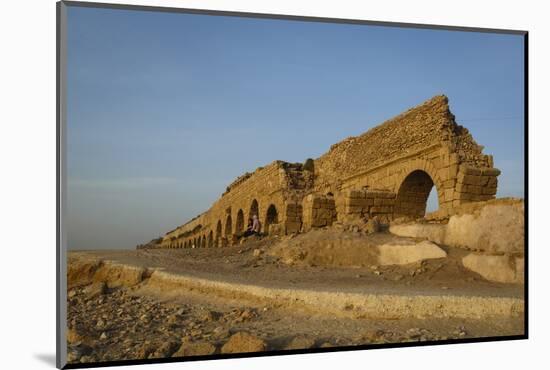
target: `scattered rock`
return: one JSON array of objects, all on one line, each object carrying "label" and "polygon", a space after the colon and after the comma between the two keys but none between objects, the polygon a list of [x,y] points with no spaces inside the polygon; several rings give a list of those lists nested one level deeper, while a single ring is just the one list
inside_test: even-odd
[{"label": "scattered rock", "polygon": [[257,315],[254,310],[248,309],[244,309],[246,310],[243,310],[240,316],[243,320],[248,320],[256,317]]},{"label": "scattered rock", "polygon": [[80,363],[84,363],[97,362],[96,356],[84,355],[79,359]]},{"label": "scattered rock", "polygon": [[89,297],[96,297],[107,293],[107,286],[105,282],[95,282],[88,286],[84,289],[84,293]]},{"label": "scattered rock", "polygon": [[209,321],[214,321],[218,320],[221,315],[220,313],[213,311],[209,310],[205,310],[199,315],[199,319],[202,321],[211,322]]},{"label": "scattered rock", "polygon": [[71,346],[68,348],[67,355],[67,360],[70,364],[71,363],[79,362],[83,356],[92,354],[92,348],[86,345],[79,345],[77,346]]},{"label": "scattered rock", "polygon": [[180,343],[174,340],[170,340],[162,343],[159,348],[155,350],[149,357],[160,358],[164,358],[169,357],[180,347]]},{"label": "scattered rock", "polygon": [[77,332],[77,330],[73,328],[69,328],[66,333],[67,338],[67,342],[70,344],[81,342],[84,338],[81,334]]},{"label": "scattered rock", "polygon": [[301,349],[307,349],[311,348],[315,345],[315,341],[313,339],[303,336],[297,336],[292,339],[288,345],[284,348],[288,350]]},{"label": "scattered rock", "polygon": [[139,359],[146,359],[152,354],[155,352],[155,348],[153,345],[149,344],[144,344],[137,349],[135,353],[135,357]]},{"label": "scattered rock", "polygon": [[173,353],[172,356],[173,357],[198,356],[211,355],[215,353],[217,348],[213,344],[206,342],[183,342],[177,352]]},{"label": "scattered rock", "polygon": [[364,340],[368,343],[381,343],[385,342],[384,339],[384,331],[380,330],[373,330],[375,331],[370,331],[364,334],[363,336]]},{"label": "scattered rock", "polygon": [[248,333],[244,332],[238,332],[230,337],[228,341],[225,343],[221,349],[221,353],[242,353],[264,351],[267,349],[267,345],[264,340]]},{"label": "scattered rock", "polygon": [[364,226],[363,229],[365,233],[370,234],[380,231],[380,223],[377,217],[372,217],[374,218],[369,219]]}]

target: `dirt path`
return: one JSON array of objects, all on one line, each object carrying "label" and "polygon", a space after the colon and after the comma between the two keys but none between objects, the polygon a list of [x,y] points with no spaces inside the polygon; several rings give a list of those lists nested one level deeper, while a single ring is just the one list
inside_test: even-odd
[{"label": "dirt path", "polygon": [[[444,259],[431,260],[404,266],[369,266],[352,268],[313,266],[288,266],[267,253],[272,242],[267,239],[250,244],[225,248],[145,250],[131,251],[101,251],[79,252],[80,255],[89,255],[126,264],[136,265],[151,269],[159,269],[170,273],[190,275],[206,279],[243,284],[252,284],[268,287],[301,289],[364,293],[394,293],[416,295],[450,294],[454,295],[508,297],[523,298],[523,285],[494,283],[486,280],[463,267],[460,260],[466,253],[460,249],[444,248],[449,256]],[[261,253],[254,256],[255,250]]]}]

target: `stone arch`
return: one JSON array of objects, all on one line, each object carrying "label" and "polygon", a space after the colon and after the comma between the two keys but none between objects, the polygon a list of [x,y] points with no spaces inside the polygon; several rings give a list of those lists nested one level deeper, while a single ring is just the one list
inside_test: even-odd
[{"label": "stone arch", "polygon": [[254,216],[252,215],[257,215],[259,218],[259,205],[257,200],[255,199],[253,199],[253,200],[250,207],[249,214],[249,218],[251,218]]},{"label": "stone arch", "polygon": [[239,209],[237,216],[235,230],[235,234],[239,235],[243,233],[245,224],[244,217],[244,213],[242,209]]},{"label": "stone arch", "polygon": [[271,224],[275,224],[279,223],[278,214],[277,209],[274,204],[270,204],[268,208],[267,208],[265,220],[265,225],[264,229],[266,233],[269,233],[269,227]]},{"label": "stone arch", "polygon": [[216,228],[215,241],[216,248],[220,246],[220,240],[222,236],[222,225],[221,220],[218,220]]},{"label": "stone arch", "polygon": [[214,240],[213,239],[213,232],[211,229],[208,235],[207,246],[208,247],[210,248],[213,247]]},{"label": "stone arch", "polygon": [[394,214],[395,217],[422,217],[425,215],[428,197],[433,187],[435,186],[438,196],[439,205],[441,205],[441,193],[440,186],[437,185],[437,180],[432,177],[426,170],[420,169],[416,169],[407,173],[400,183],[396,184],[397,187]]}]

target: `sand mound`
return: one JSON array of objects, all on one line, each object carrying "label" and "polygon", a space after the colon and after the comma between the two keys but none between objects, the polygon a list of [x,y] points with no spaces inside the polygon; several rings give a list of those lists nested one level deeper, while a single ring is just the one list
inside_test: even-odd
[{"label": "sand mound", "polygon": [[280,258],[283,263],[291,265],[325,266],[336,267],[362,267],[374,265],[404,265],[430,259],[446,257],[446,252],[433,243],[426,241],[418,241],[414,239],[395,236],[389,233],[378,233],[367,235],[362,233],[347,231],[337,231],[332,230],[315,230],[305,234],[284,238],[270,249],[268,253],[273,256]]}]

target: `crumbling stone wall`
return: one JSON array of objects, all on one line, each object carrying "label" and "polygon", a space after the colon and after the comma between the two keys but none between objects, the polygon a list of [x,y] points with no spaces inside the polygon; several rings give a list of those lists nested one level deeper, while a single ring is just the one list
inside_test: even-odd
[{"label": "crumbling stone wall", "polygon": [[173,248],[226,246],[236,243],[253,214],[257,214],[265,232],[287,234],[330,225],[335,221],[350,222],[376,216],[384,222],[400,217],[416,219],[425,215],[427,197],[434,185],[438,196],[440,214],[445,214],[466,203],[490,200],[495,197],[500,171],[493,167],[493,157],[482,153],[482,147],[476,143],[467,129],[457,124],[445,96],[437,96],[358,136],[348,138],[332,146],[328,152],[316,159],[308,159],[303,164],[276,161],[251,173],[246,173],[235,180],[209,210],[165,235],[157,246]]},{"label": "crumbling stone wall", "polygon": [[303,220],[302,231],[309,231],[311,228],[329,226],[336,220],[336,207],[334,197],[315,194],[310,194],[304,197],[302,208],[303,210]]},{"label": "crumbling stone wall", "polygon": [[361,220],[367,220],[376,217],[381,221],[386,222],[390,220],[394,211],[395,199],[395,193],[388,191],[379,191],[363,189],[361,190],[344,190],[337,199],[338,220],[345,223],[355,222]]}]

